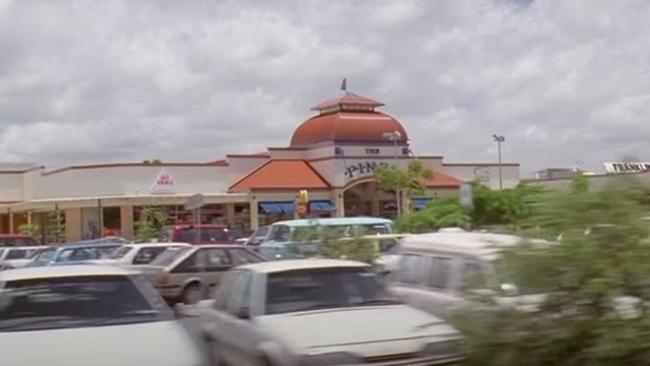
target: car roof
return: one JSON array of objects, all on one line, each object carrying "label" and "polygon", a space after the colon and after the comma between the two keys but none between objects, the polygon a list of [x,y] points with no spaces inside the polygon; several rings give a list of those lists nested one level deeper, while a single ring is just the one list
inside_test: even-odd
[{"label": "car roof", "polygon": [[44,249],[48,248],[48,246],[40,245],[38,246],[20,246],[4,247],[0,247],[0,250],[4,249],[11,250],[27,250],[40,249]]},{"label": "car roof", "polygon": [[96,243],[92,244],[86,243],[72,243],[70,244],[65,244],[57,248],[60,248],[58,249],[79,248],[92,248],[113,247],[117,247],[122,246],[125,244],[123,243]]},{"label": "car roof", "polygon": [[263,262],[243,265],[236,267],[239,268],[261,273],[272,273],[297,270],[332,268],[356,268],[369,267],[369,265],[365,263],[347,260],[329,259],[290,259],[284,260]]},{"label": "car roof", "polygon": [[[400,250],[403,252],[426,252],[439,251],[449,253],[456,253],[474,256],[489,260],[494,259],[497,254],[502,250],[516,245],[522,242],[524,238],[514,235],[484,232],[468,232],[461,229],[444,229],[434,233],[416,234],[405,237],[400,241]],[[533,240],[533,242],[550,244],[551,243],[541,240]]]},{"label": "car roof", "polygon": [[149,243],[133,243],[125,244],[122,246],[131,247],[168,247],[173,246],[188,247],[192,246],[192,245],[188,243],[172,242],[163,243],[159,242],[153,242]]},{"label": "car roof", "polygon": [[197,244],[195,245],[189,245],[193,248],[199,249],[204,248],[221,248],[232,249],[236,248],[245,249],[249,249],[250,251],[250,247],[238,244]]},{"label": "car roof", "polygon": [[389,219],[373,217],[351,217],[347,218],[329,218],[307,219],[303,219],[279,221],[270,226],[281,225],[285,225],[294,227],[323,226],[348,225],[382,224],[393,223]]},{"label": "car roof", "polygon": [[78,264],[80,265],[31,267],[0,271],[0,282],[55,277],[68,277],[114,275],[120,275],[124,276],[135,275],[139,272],[116,266],[92,265]]}]

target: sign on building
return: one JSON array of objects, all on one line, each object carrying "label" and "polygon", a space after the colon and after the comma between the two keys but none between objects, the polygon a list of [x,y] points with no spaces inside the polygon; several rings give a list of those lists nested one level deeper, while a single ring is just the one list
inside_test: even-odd
[{"label": "sign on building", "polygon": [[605,169],[607,173],[637,173],[641,172],[650,171],[650,162],[604,162]]},{"label": "sign on building", "polygon": [[196,194],[190,197],[189,197],[184,206],[185,210],[193,210],[201,208],[204,204],[204,199],[203,195],[199,194]]},{"label": "sign on building", "polygon": [[175,183],[172,175],[167,172],[163,169],[159,174],[156,179],[151,189],[151,194],[175,194]]},{"label": "sign on building", "polygon": [[345,175],[346,179],[352,179],[368,175],[372,175],[376,172],[377,168],[383,166],[387,166],[388,164],[384,162],[370,161],[365,161],[345,166]]}]

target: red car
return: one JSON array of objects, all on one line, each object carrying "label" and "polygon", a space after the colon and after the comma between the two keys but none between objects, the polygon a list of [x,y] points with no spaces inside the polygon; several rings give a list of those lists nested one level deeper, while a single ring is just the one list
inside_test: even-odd
[{"label": "red car", "polygon": [[0,247],[12,246],[35,246],[39,245],[35,238],[29,235],[13,234],[0,234]]},{"label": "red car", "polygon": [[230,234],[228,227],[223,225],[202,224],[200,225],[182,225],[168,226],[163,229],[163,240],[167,242],[198,244],[226,244],[233,243],[233,239]]}]

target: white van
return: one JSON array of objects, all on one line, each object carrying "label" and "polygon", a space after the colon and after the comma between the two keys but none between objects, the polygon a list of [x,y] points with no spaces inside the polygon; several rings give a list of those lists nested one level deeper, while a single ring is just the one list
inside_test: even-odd
[{"label": "white van", "polygon": [[[499,252],[505,248],[511,247],[522,241],[520,237],[509,235],[480,232],[467,232],[460,229],[444,229],[435,233],[412,235],[402,239],[399,251],[401,258],[393,277],[392,291],[399,297],[413,306],[437,315],[445,315],[450,311],[471,304],[471,295],[493,297],[497,304],[515,306],[522,311],[539,303],[541,295],[519,296],[516,286],[503,277],[498,267]],[[550,244],[540,240],[539,244]]]}]

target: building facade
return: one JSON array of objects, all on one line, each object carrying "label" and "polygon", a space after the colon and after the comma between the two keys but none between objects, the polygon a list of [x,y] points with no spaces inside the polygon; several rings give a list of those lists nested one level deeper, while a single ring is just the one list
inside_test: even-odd
[{"label": "building facade", "polygon": [[394,193],[382,189],[375,180],[374,173],[379,166],[394,164],[405,168],[409,161],[417,159],[434,171],[434,178],[426,182],[427,196],[405,200],[404,206],[416,207],[437,196],[456,195],[464,182],[478,180],[492,187],[498,187],[500,168],[504,187],[513,187],[519,183],[519,165],[514,163],[448,163],[438,155],[415,156],[411,153],[408,134],[403,124],[395,118],[379,110],[384,104],[345,91],[341,97],[324,102],[314,107],[315,115],[296,127],[288,147],[270,147],[262,153],[226,155],[225,159],[210,162],[188,163],[147,162],[141,163],[80,165],[51,170],[38,166],[6,166],[0,170],[0,229],[6,233],[16,232],[21,225],[29,223],[39,226],[41,236],[48,237],[53,222],[64,225],[66,241],[102,236],[108,233],[131,237],[134,233],[134,224],[144,207],[161,207],[169,224],[193,222],[193,212],[185,209],[184,205],[191,196],[202,194],[201,222],[226,224],[245,232],[281,219],[293,218],[296,214],[296,201],[301,190],[308,190],[310,216],[351,216],[355,215],[394,216],[397,209]]}]

